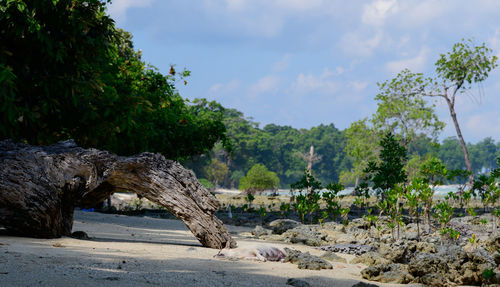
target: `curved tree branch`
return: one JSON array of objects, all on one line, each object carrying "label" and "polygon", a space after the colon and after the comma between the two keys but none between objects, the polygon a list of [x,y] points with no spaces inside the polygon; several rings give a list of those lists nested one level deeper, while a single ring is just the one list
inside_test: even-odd
[{"label": "curved tree branch", "polygon": [[1,141],[0,146],[0,224],[12,233],[24,236],[50,238],[71,234],[74,206],[88,207],[93,206],[102,201],[115,191],[128,190],[143,196],[156,203],[166,207],[170,212],[183,221],[204,247],[223,248],[229,241],[234,248],[237,244],[231,237],[223,224],[214,214],[219,206],[218,202],[197,180],[194,174],[176,162],[169,160],[158,154],[144,153],[130,157],[120,157],[105,151],[77,147],[73,141],[66,141],[50,146],[40,147],[23,144],[16,144],[11,141]]}]

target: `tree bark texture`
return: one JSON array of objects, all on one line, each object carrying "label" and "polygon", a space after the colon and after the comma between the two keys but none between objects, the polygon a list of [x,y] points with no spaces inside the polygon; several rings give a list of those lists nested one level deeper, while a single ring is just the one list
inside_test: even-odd
[{"label": "tree bark texture", "polygon": [[170,212],[183,221],[204,247],[223,248],[229,240],[231,247],[236,247],[236,242],[232,239],[223,223],[213,214],[219,208],[219,202],[198,181],[193,173],[185,169],[177,162],[165,159],[161,154],[145,153],[129,157],[121,157],[102,150],[79,148],[72,140],[60,142],[54,145],[42,147],[16,143],[9,140],[0,142],[0,224],[11,233],[23,236],[46,238],[52,238],[70,235],[72,230],[74,207],[88,208],[103,201],[114,192],[127,190],[133,192],[167,208]]}]

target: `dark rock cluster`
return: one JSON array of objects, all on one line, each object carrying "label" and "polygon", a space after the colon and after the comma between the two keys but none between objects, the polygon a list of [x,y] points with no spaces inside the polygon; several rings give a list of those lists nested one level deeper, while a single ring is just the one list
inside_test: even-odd
[{"label": "dark rock cluster", "polygon": [[325,251],[335,252],[342,253],[346,254],[359,255],[372,251],[376,251],[376,248],[372,246],[359,244],[337,244],[333,245],[330,245],[318,247],[318,249]]},{"label": "dark rock cluster", "polygon": [[284,247],[285,251],[287,255],[284,260],[284,262],[290,262],[294,264],[297,264],[299,269],[309,269],[314,270],[329,269],[333,268],[331,264],[327,261],[317,256],[312,255],[308,252],[302,253],[304,252]]}]

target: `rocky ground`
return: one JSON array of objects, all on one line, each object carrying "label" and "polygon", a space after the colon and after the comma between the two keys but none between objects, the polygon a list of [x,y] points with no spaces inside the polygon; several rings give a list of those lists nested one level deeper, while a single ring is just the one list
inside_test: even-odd
[{"label": "rocky ground", "polygon": [[[379,229],[369,225],[361,216],[359,211],[353,210],[348,225],[332,222],[322,224],[301,224],[293,214],[286,219],[280,219],[284,216],[278,212],[269,212],[262,214],[255,212],[247,212],[237,209],[229,214],[227,210],[222,210],[216,215],[228,225],[251,227],[253,236],[257,239],[316,247],[325,253],[319,256],[313,256],[307,253],[296,252],[289,247],[287,261],[297,264],[299,268],[316,270],[332,268],[330,262],[341,262],[353,264],[363,264],[369,266],[360,272],[364,279],[386,283],[418,283],[430,286],[481,285],[500,286],[500,229],[493,225],[493,219],[489,213],[478,216],[453,217],[448,226],[459,232],[458,238],[451,239],[440,234],[440,226],[434,223],[430,234],[427,225],[419,224],[420,237],[416,225],[409,216],[404,218],[405,225],[400,228],[398,238],[396,230],[392,230],[387,227],[388,218],[380,217],[378,221]],[[166,212],[128,209],[132,213],[154,215],[165,218],[174,218]],[[348,262],[338,254],[348,254],[356,256]]]},{"label": "rocky ground", "polygon": [[[263,226],[258,226],[252,231],[255,237],[266,240],[287,242],[314,246],[327,252],[322,256],[334,261],[342,259],[335,258],[335,253],[340,253],[356,255],[349,263],[353,264],[360,263],[369,266],[361,271],[363,278],[384,283],[419,283],[429,286],[482,285],[500,286],[500,230],[492,231],[492,226],[480,224],[481,217],[468,217],[453,218],[449,226],[454,226],[461,231],[461,236],[454,240],[443,238],[439,232],[425,233],[418,238],[416,224],[412,223],[405,226],[400,230],[400,239],[394,238],[390,229],[386,228],[379,230],[374,227],[370,227],[363,219],[355,219],[345,226],[339,223],[329,222],[322,225],[305,225],[291,219],[277,219]],[[468,240],[475,234],[476,242],[472,243]]]}]

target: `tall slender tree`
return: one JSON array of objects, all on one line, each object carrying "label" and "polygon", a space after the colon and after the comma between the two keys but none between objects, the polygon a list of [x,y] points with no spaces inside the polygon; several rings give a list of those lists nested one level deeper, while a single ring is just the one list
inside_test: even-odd
[{"label": "tall slender tree", "polygon": [[469,91],[474,83],[479,83],[487,79],[489,72],[497,66],[497,57],[492,54],[492,49],[488,48],[484,43],[478,46],[474,45],[473,40],[464,40],[455,44],[450,52],[445,54],[441,54],[439,59],[435,64],[436,68],[437,78],[424,78],[423,74],[419,73],[412,73],[410,70],[406,69],[401,72],[392,80],[384,82],[380,86],[383,95],[393,95],[394,97],[409,98],[433,97],[442,98],[446,102],[463,152],[466,169],[470,172],[469,182],[472,186],[474,179],[472,172],[472,166],[467,146],[462,134],[455,109],[456,99],[457,95]]}]

